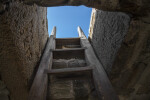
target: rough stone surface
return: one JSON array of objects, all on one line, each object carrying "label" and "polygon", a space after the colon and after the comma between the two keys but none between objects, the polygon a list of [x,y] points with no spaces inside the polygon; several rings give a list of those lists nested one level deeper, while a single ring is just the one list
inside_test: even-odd
[{"label": "rough stone surface", "polygon": [[[116,13],[114,18],[112,14],[107,14],[110,12],[105,12],[99,11],[101,12],[98,16],[97,14],[98,10],[97,12],[92,13],[92,15],[90,27],[90,32],[89,37],[90,39],[96,54],[101,62],[105,68],[114,87],[114,88],[119,96],[120,100],[150,100],[150,65],[149,61],[150,61],[150,30],[150,17],[148,16],[135,18],[131,18],[130,24],[124,24],[130,21],[125,18],[129,19],[128,17],[124,17],[123,20],[120,20],[120,17],[118,17],[114,23],[115,17],[121,14],[120,13]],[[114,34],[115,30],[121,30],[120,32],[122,35],[118,34]],[[113,26],[115,26],[115,22],[118,24],[117,29],[114,30]],[[129,25],[129,29],[124,25]],[[114,41],[109,41],[112,39],[112,40],[116,40]],[[121,41],[116,41],[119,39]],[[123,40],[124,35],[125,39]],[[122,23],[122,25],[120,24],[118,23]],[[123,30],[124,30],[124,34],[123,34]],[[110,19],[113,18],[112,20]],[[120,42],[123,41],[122,43]]]},{"label": "rough stone surface", "polygon": [[111,12],[107,12],[99,10],[92,9],[92,14],[90,28],[89,40],[90,40],[95,52],[96,52],[97,56],[101,62],[105,69],[108,73],[111,71],[112,62],[113,62],[117,52],[119,48],[120,47],[125,35],[127,32],[129,25],[130,20],[129,16],[123,13]]},{"label": "rough stone surface", "polygon": [[129,30],[120,48],[116,58],[114,62],[110,76],[112,83],[120,97],[121,98],[123,98],[120,100],[150,100],[150,77],[149,79],[150,73],[150,24],[148,23],[143,22],[142,18],[140,19],[132,19]]},{"label": "rough stone surface", "polygon": [[70,80],[66,79],[61,79],[54,76],[50,76],[49,81],[50,81],[49,83],[48,92],[49,90],[48,95],[48,100],[98,100],[98,98],[96,92],[90,79],[79,80],[75,80],[71,79]]},{"label": "rough stone surface", "polygon": [[140,16],[144,16],[148,14],[150,11],[150,0],[54,0],[56,1],[52,0],[25,0],[24,2],[28,4],[32,4],[35,3],[41,6],[60,6],[69,5],[74,6],[85,5],[85,6],[94,8],[103,10],[108,11],[120,11],[129,13]]},{"label": "rough stone surface", "polygon": [[8,5],[9,5],[10,0],[0,0],[0,14],[4,13],[9,7]]},{"label": "rough stone surface", "polygon": [[0,80],[0,100],[9,100],[9,96],[8,98],[9,95],[9,92],[6,86],[3,81]]},{"label": "rough stone surface", "polygon": [[51,81],[49,85],[51,86],[49,88],[50,94],[48,95],[50,99],[48,100],[73,100],[74,96],[73,85],[72,81],[68,80],[58,81],[60,80],[54,79],[54,77],[51,77],[50,81]]},{"label": "rough stone surface", "polygon": [[86,65],[86,64],[85,60],[81,59],[54,59],[53,62],[53,69],[63,68],[74,67],[85,67]]},{"label": "rough stone surface", "polygon": [[0,72],[1,78],[5,83],[10,92],[10,99],[13,100],[27,100],[28,93],[29,89],[30,81],[32,79],[32,75],[36,66],[37,65],[46,42],[47,40],[48,35],[47,26],[47,12],[46,8],[36,6],[36,5],[29,6],[19,2],[19,1],[20,0],[16,1],[9,2],[8,9],[7,9],[2,13],[0,13]]},{"label": "rough stone surface", "polygon": [[[48,95],[48,100],[98,100],[97,94],[95,88],[91,79],[91,78],[87,76],[89,75],[79,74],[76,77],[76,79],[71,77],[75,77],[74,75],[49,75]],[[52,66],[52,69],[72,68],[73,67],[81,67],[85,66],[86,68],[85,60],[81,59],[54,59]],[[84,76],[85,77],[86,75],[86,78],[79,79]],[[68,78],[70,79],[67,79]]]}]

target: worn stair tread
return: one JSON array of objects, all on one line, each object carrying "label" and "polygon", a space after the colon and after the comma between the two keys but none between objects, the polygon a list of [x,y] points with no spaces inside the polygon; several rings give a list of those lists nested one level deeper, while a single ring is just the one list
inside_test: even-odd
[{"label": "worn stair tread", "polygon": [[90,72],[94,69],[91,67],[77,67],[73,68],[65,68],[57,69],[45,70],[45,73],[50,74],[61,74],[74,73],[79,73]]},{"label": "worn stair tread", "polygon": [[68,48],[66,49],[58,49],[52,50],[55,52],[60,51],[64,52],[62,51],[66,52],[64,51],[68,52],[66,51],[72,51],[81,50],[85,50],[87,48]]},{"label": "worn stair tread", "polygon": [[64,68],[68,68],[71,67],[69,68],[79,67],[83,67],[87,66],[86,61],[82,59],[53,59],[52,69],[57,69]]}]

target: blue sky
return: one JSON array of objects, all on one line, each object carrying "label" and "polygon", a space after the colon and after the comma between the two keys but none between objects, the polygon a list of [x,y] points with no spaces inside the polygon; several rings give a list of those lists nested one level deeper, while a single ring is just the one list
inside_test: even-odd
[{"label": "blue sky", "polygon": [[72,37],[78,37],[77,28],[79,26],[81,26],[82,29],[86,35],[87,36],[88,36],[88,32],[89,28],[90,20],[92,8],[88,8],[84,6],[62,6],[58,7],[48,7],[47,10],[48,14],[47,12],[48,24],[48,31],[50,35],[53,27],[54,26],[56,26],[57,30],[56,35],[57,38]]}]

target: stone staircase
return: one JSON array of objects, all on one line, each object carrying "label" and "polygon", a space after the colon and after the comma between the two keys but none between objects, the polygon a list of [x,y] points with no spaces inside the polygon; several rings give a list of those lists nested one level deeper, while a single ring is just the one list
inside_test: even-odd
[{"label": "stone staircase", "polygon": [[[94,85],[92,82],[91,74],[90,72],[86,73],[81,73],[83,72],[76,74],[68,73],[69,74],[64,73],[60,75],[59,74],[59,73],[55,75],[49,75],[48,94],[48,100],[98,100],[98,98]],[[76,68],[83,67],[81,68],[88,67],[86,61],[85,62],[84,48],[81,47],[80,42],[80,38],[62,38],[60,39],[56,39],[56,48],[53,52],[53,60],[52,69],[56,69],[54,70],[60,69],[62,70],[66,68]]]},{"label": "stone staircase", "polygon": [[48,41],[44,52],[37,72],[30,90],[29,96],[29,100],[119,100],[108,78],[106,73],[101,64],[97,58],[94,52],[92,47],[80,27],[78,27],[79,37],[80,38],[56,38],[56,28],[55,26]]}]

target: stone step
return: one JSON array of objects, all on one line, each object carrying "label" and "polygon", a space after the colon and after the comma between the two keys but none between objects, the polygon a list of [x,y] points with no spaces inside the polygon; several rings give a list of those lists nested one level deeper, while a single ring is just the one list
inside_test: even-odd
[{"label": "stone step", "polygon": [[52,69],[66,68],[67,68],[71,67],[69,68],[78,67],[82,67],[87,66],[86,63],[86,61],[82,59],[53,59]]},{"label": "stone step", "polygon": [[73,82],[69,80],[60,81],[55,78],[56,77],[51,76],[50,78],[49,91],[50,91],[49,96],[50,100],[74,100],[74,95],[73,86]]},{"label": "stone step", "polygon": [[92,81],[91,79],[87,79],[83,80],[82,79],[74,80],[66,80],[62,78],[63,79],[60,79],[56,77],[53,75],[51,76],[50,76],[49,80],[48,97],[49,99],[47,100],[98,100],[97,97],[96,91],[93,84],[92,85]]},{"label": "stone step", "polygon": [[60,49],[69,48],[80,48],[81,47],[80,42],[80,38],[57,38],[55,39],[56,41],[56,49]]},{"label": "stone step", "polygon": [[73,59],[71,58],[78,59],[85,59],[85,56],[84,52],[85,48],[74,48],[70,49],[57,49],[53,50],[53,58],[56,59]]}]

